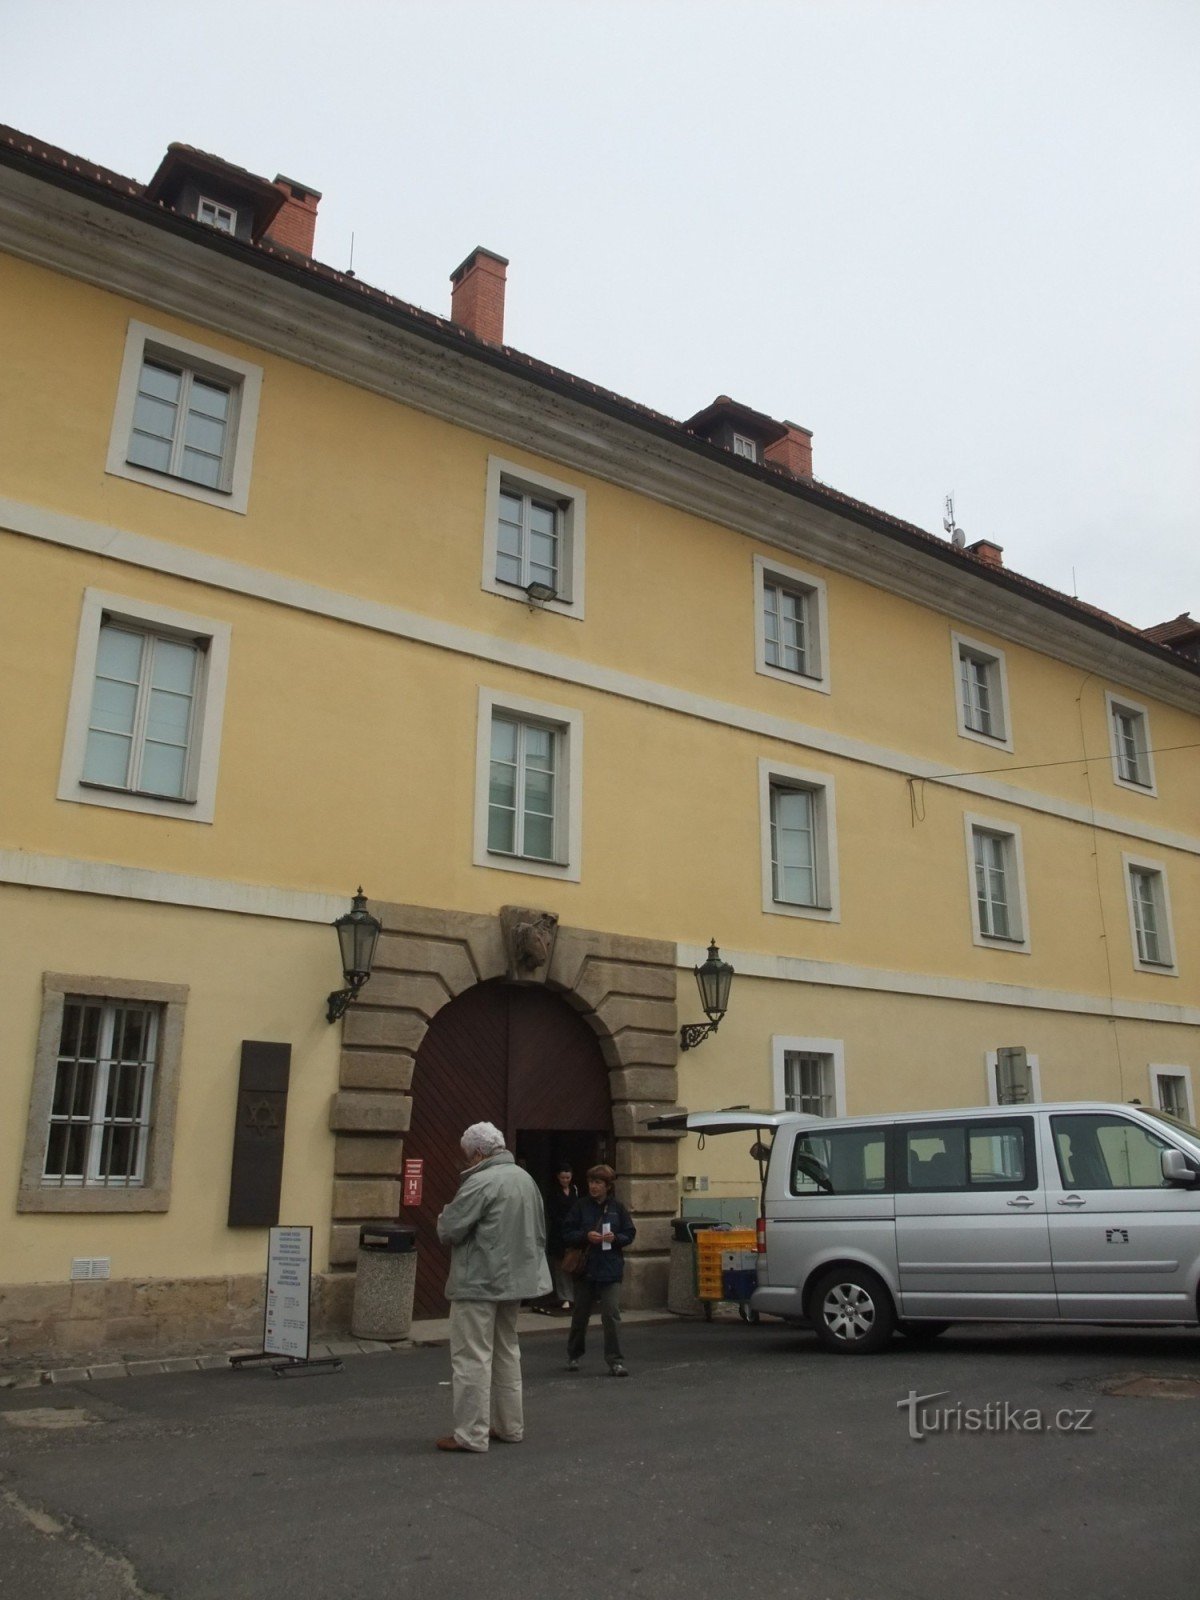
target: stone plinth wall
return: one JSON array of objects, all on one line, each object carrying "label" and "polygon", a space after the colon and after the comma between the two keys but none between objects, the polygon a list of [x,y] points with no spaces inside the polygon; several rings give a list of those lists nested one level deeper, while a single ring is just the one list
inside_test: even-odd
[{"label": "stone plinth wall", "polygon": [[[261,1348],[264,1323],[265,1273],[188,1279],[111,1280],[100,1282],[41,1283],[0,1287],[0,1360],[18,1360],[46,1355],[103,1354],[140,1356],[188,1352],[200,1346]],[[354,1278],[321,1274],[313,1277],[310,1332],[314,1340],[348,1329]]]},{"label": "stone plinth wall", "polygon": [[[362,1223],[395,1220],[399,1210],[404,1135],[410,1125],[415,1059],[430,1022],[442,1006],[478,983],[511,975],[512,965],[500,918],[375,902],[371,908],[383,923],[371,980],[344,1016],[339,1090],[330,1105],[330,1125],[336,1137],[330,1258],[331,1272],[351,1271],[357,1258],[358,1232]],[[675,945],[559,926],[547,965],[524,978],[558,992],[595,1033],[609,1073],[620,1194],[634,1215],[640,1232],[627,1262],[625,1303],[633,1307],[665,1305],[668,1259],[667,1220],[676,1207],[677,1140],[647,1139],[643,1119],[677,1104],[676,950]]]}]

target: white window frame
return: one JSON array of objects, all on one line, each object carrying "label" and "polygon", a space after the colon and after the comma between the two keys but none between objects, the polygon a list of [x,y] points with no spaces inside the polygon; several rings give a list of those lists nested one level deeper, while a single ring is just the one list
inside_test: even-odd
[{"label": "white window frame", "polygon": [[[84,591],[57,796],[61,800],[209,824],[214,817],[231,634],[230,624],[92,588]],[[93,695],[100,629],[106,616],[135,630],[205,641],[197,684],[184,795],[177,800],[93,785],[82,778]]]},{"label": "white window frame", "polygon": [[[988,1099],[987,1104],[993,1106],[1000,1106],[998,1074],[999,1056],[999,1048],[990,1050],[985,1053],[985,1074]],[[1040,1076],[1040,1057],[1027,1050],[1027,1061],[1030,1071],[1032,1095],[1032,1100],[1023,1104],[1035,1104],[1043,1100]],[[1020,1106],[1004,1105],[1003,1110],[1019,1110]]]},{"label": "white window frame", "polygon": [[[761,757],[758,762],[762,885],[762,906],[765,913],[835,923],[841,921],[836,810],[836,786],[832,774],[783,764]],[[822,903],[818,905],[804,905],[778,901],[774,897],[771,838],[771,792],[774,787],[805,789],[814,795],[814,848],[818,893]]]},{"label": "white window frame", "polygon": [[[995,748],[1011,752],[1013,747],[1005,655],[1003,651],[953,630],[951,634],[958,736]],[[965,659],[983,663],[987,671],[993,718],[998,720],[1002,733],[990,734],[969,725],[968,710],[962,680],[962,664]]]},{"label": "white window frame", "polygon": [[557,598],[537,603],[537,608],[582,621],[585,613],[586,492],[582,487],[553,478],[535,469],[489,455],[486,478],[482,586],[485,592],[529,605],[528,597],[520,586],[498,580],[497,569],[501,483],[516,492],[541,497],[551,497],[561,502],[559,538],[559,592]]},{"label": "white window frame", "polygon": [[[236,208],[215,200],[208,196],[200,195],[197,202],[197,220],[217,230],[232,236],[236,234],[237,218],[238,214]],[[214,215],[206,217],[203,213],[205,207],[209,207]]]},{"label": "white window frame", "polygon": [[1186,1112],[1184,1120],[1196,1126],[1196,1117],[1191,1070],[1187,1065],[1174,1064],[1152,1063],[1147,1066],[1150,1086],[1150,1104],[1157,1109],[1162,1110],[1168,1109],[1162,1105],[1159,1081],[1159,1077],[1171,1077],[1183,1081]]},{"label": "white window frame", "polygon": [[[1176,953],[1168,878],[1163,861],[1123,852],[1122,858],[1133,964],[1136,970],[1166,976],[1178,976]],[[1139,921],[1133,880],[1135,872],[1153,875],[1157,885],[1156,908],[1161,924],[1156,930],[1164,958],[1156,962],[1147,961],[1141,956],[1138,929]]]},{"label": "white window frame", "polygon": [[[483,687],[478,694],[473,862],[477,866],[574,882],[580,881],[582,866],[582,804],[583,718],[579,711]],[[562,758],[556,766],[555,861],[505,855],[488,849],[489,789],[493,717],[497,715],[551,727],[559,736]]]},{"label": "white window frame", "polygon": [[[226,353],[204,346],[168,331],[131,319],[128,329],[119,380],[105,471],[114,476],[242,514],[247,512],[252,463],[264,369]],[[221,488],[216,489],[132,463],[127,459],[142,368],[146,359],[161,361],[230,386],[231,410]]]},{"label": "white window frame", "polygon": [[[831,693],[828,641],[828,607],[826,582],[814,575],[757,554],[754,558],[754,611],[756,672],[794,686],[827,694]],[[813,673],[800,674],[768,663],[766,654],[765,589],[769,583],[806,595],[808,599],[809,627]]]},{"label": "white window frame", "polygon": [[[1113,778],[1115,784],[1126,791],[1145,796],[1157,797],[1157,792],[1153,759],[1149,709],[1125,696],[1106,691],[1105,698]],[[1138,759],[1144,766],[1147,783],[1136,782],[1124,776],[1121,769],[1122,759],[1117,727],[1118,713],[1136,718],[1141,740]]]},{"label": "white window frame", "polygon": [[846,1116],[845,1077],[845,1047],[842,1039],[773,1035],[771,1039],[771,1065],[773,1108],[779,1111],[786,1111],[786,1057],[790,1054],[809,1054],[831,1058],[832,1064],[834,1096],[833,1117]]},{"label": "white window frame", "polygon": [[759,458],[759,448],[756,440],[748,436],[736,432],[732,433],[732,453],[737,457],[758,463]]},{"label": "white window frame", "polygon": [[[1031,953],[1021,831],[1018,824],[972,813],[964,813],[968,892],[973,942],[981,948],[1024,954]],[[975,837],[977,832],[997,837],[1004,841],[1006,886],[1010,891],[1009,907],[1011,923],[1015,918],[1016,928],[1007,936],[985,933],[981,927],[977,897],[975,858]]]}]

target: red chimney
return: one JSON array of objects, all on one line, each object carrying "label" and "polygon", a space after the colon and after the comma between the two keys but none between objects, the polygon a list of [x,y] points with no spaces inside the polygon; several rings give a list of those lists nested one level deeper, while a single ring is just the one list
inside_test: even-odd
[{"label": "red chimney", "polygon": [[503,344],[505,288],[508,260],[482,247],[477,247],[451,275],[452,288],[451,321],[493,344]]},{"label": "red chimney", "polygon": [[309,257],[313,256],[317,209],[322,193],[278,174],[273,185],[285,195],[284,203],[267,230],[265,237]]},{"label": "red chimney", "polygon": [[812,479],[812,430],[785,421],[786,433],[784,437],[766,446],[763,452],[763,461],[781,468],[794,477],[806,479]]},{"label": "red chimney", "polygon": [[966,547],[966,553],[972,555],[981,562],[990,566],[998,568],[1003,568],[1003,548],[993,542],[983,539],[974,542]]}]

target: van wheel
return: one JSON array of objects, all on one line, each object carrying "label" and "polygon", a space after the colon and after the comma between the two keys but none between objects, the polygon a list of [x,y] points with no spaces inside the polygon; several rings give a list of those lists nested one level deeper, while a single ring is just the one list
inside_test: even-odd
[{"label": "van wheel", "polygon": [[944,1322],[921,1321],[900,1324],[900,1331],[914,1346],[929,1343],[947,1331],[951,1324]]},{"label": "van wheel", "polygon": [[827,1351],[840,1354],[875,1354],[888,1344],[897,1323],[893,1303],[885,1285],[877,1275],[865,1268],[850,1267],[832,1270],[821,1277],[813,1288],[811,1299],[811,1318],[818,1338]]}]

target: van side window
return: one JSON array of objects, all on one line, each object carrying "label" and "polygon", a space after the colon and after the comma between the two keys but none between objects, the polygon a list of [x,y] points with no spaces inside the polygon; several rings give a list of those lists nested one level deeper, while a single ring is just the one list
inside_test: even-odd
[{"label": "van side window", "polygon": [[792,1156],[790,1192],[794,1195],[881,1193],[890,1189],[887,1168],[887,1128],[848,1128],[828,1131],[805,1131],[796,1135]]},{"label": "van side window", "polygon": [[1032,1118],[1003,1118],[995,1121],[911,1126],[900,1128],[900,1161],[906,1187],[912,1192],[985,1190],[1036,1184],[1036,1167],[1033,1155]]},{"label": "van side window", "polygon": [[1051,1118],[1055,1148],[1062,1182],[1066,1188],[1093,1190],[1170,1187],[1161,1170],[1161,1151],[1169,1145],[1148,1130],[1118,1115],[1094,1114],[1056,1115]]}]

